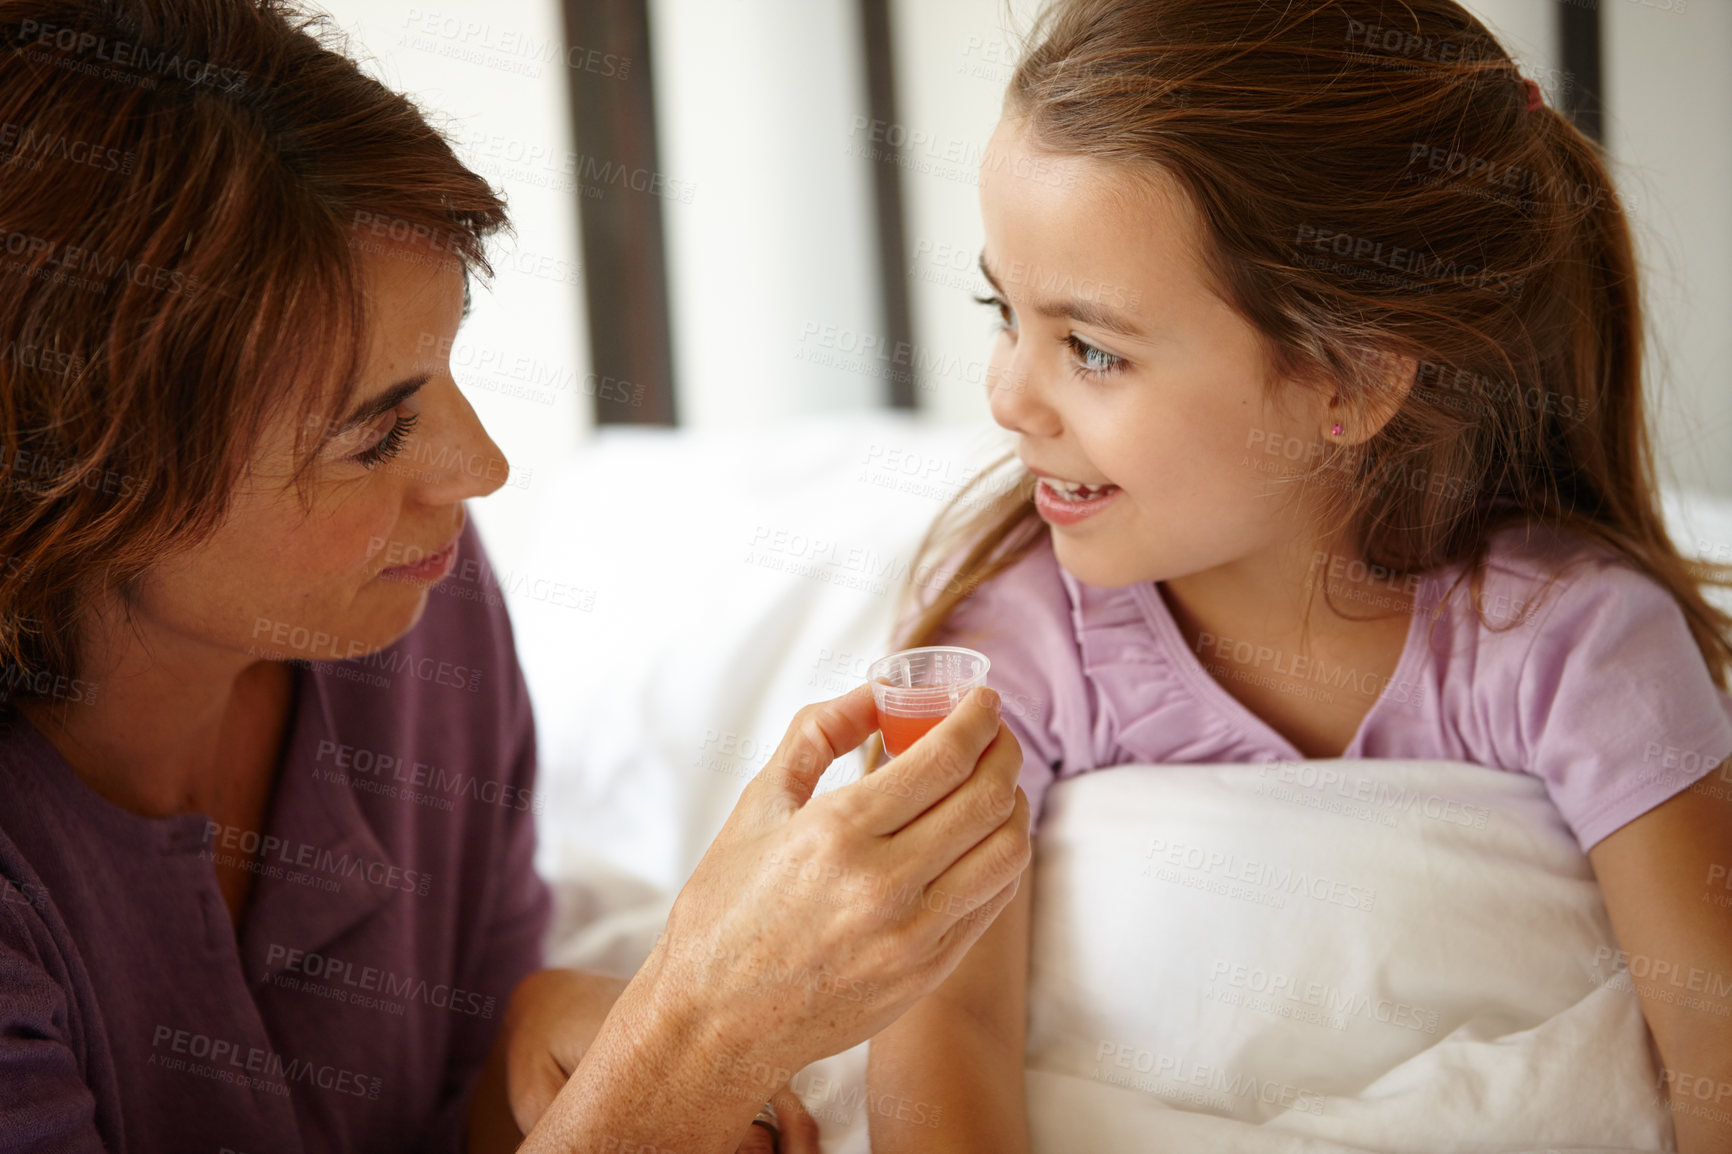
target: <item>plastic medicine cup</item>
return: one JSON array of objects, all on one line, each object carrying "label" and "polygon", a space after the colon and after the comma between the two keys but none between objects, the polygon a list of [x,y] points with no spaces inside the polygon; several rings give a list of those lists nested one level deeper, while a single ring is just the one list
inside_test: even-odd
[{"label": "plastic medicine cup", "polygon": [[938,646],[903,650],[878,659],[867,670],[886,750],[892,757],[901,754],[957,707],[974,688],[985,684],[990,662],[984,654],[962,647]]}]

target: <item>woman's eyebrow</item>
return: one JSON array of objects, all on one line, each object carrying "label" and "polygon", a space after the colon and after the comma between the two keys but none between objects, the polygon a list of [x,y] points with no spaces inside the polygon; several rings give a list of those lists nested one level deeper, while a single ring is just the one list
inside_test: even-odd
[{"label": "woman's eyebrow", "polygon": [[[1053,318],[1068,318],[1130,338],[1140,340],[1148,340],[1148,334],[1126,314],[1087,297],[1073,294],[1067,297],[1035,297],[1029,305],[1036,313]],[[1006,296],[1002,285],[991,269],[983,251],[979,259],[979,268],[986,280],[1001,297]],[[1045,279],[1051,281],[1069,279],[1042,272]],[[1031,281],[1035,278],[1031,275],[1016,279]],[[1032,274],[1043,270],[1030,270]]]},{"label": "woman's eyebrow", "polygon": [[377,395],[360,403],[339,425],[332,435],[340,435],[389,411],[413,395],[430,380],[430,375],[423,373],[396,383]]}]

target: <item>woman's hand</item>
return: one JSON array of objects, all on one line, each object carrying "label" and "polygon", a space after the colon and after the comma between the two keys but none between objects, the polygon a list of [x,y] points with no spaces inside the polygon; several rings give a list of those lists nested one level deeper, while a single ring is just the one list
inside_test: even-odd
[{"label": "woman's hand", "polygon": [[814,799],[815,785],[835,758],[861,744],[877,728],[871,689],[863,685],[847,695],[802,709],[769,763],[752,781],[673,905],[665,931],[523,1148],[548,1151],[650,1142],[681,1151],[727,1153],[749,1137],[753,1114],[802,1067],[872,1036],[944,979],[1012,896],[1030,856],[1028,803],[1016,785],[1023,757],[1016,740],[999,719],[997,694],[979,689],[914,747],[862,780]]},{"label": "woman's hand", "polygon": [[[482,1082],[496,1090],[501,1079],[513,1126],[504,1128],[504,1115],[495,1110],[491,1129],[471,1130],[469,1152],[515,1150],[523,1135],[531,1131],[575,1070],[627,982],[620,979],[568,969],[547,969],[526,977],[512,994],[502,1023],[499,1042]],[[786,1086],[771,1098],[780,1134],[779,1147],[769,1130],[753,1125],[735,1154],[819,1154],[819,1129],[796,1094]]]},{"label": "woman's hand", "polygon": [[763,771],[754,779],[681,893],[650,962],[660,986],[703,997],[728,1015],[754,1058],[768,1068],[718,1071],[726,1077],[773,1090],[804,1064],[869,1038],[942,980],[1012,897],[1029,854],[1027,802],[1015,785],[1023,761],[1019,744],[999,719],[997,694],[979,689],[915,747],[860,781],[813,799],[813,788],[835,757],[860,745],[877,727],[869,686],[802,710]]},{"label": "woman's hand", "polygon": [[779,1138],[761,1126],[753,1124],[737,1149],[736,1154],[820,1154],[820,1136],[818,1124],[807,1112],[798,1096],[790,1089],[785,1088],[769,1100],[775,1112]]},{"label": "woman's hand", "polygon": [[525,977],[511,996],[502,1024],[501,1037],[504,1050],[506,1092],[512,1115],[520,1133],[529,1133],[575,1070],[627,982],[622,980],[565,969],[549,969]]}]

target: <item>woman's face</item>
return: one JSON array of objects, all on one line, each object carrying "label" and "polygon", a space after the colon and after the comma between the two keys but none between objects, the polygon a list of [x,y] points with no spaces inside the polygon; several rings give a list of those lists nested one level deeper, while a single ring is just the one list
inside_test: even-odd
[{"label": "woman's face", "polygon": [[302,496],[291,479],[297,418],[286,414],[270,427],[236,489],[229,517],[211,539],[165,558],[144,577],[129,603],[132,620],[150,629],[159,657],[172,660],[176,644],[189,661],[205,653],[266,658],[339,659],[376,651],[403,635],[419,620],[430,589],[450,568],[455,539],[465,523],[464,500],[493,492],[505,481],[509,466],[456,386],[446,361],[463,313],[465,283],[451,260],[435,264],[416,249],[379,249],[364,257],[373,323],[364,368],[350,409],[327,422],[331,436],[318,454]]},{"label": "woman's face", "polygon": [[997,128],[983,159],[979,192],[986,238],[982,261],[1004,324],[992,356],[990,406],[996,422],[1016,434],[1016,451],[1030,471],[1101,490],[1098,498],[1067,502],[1063,484],[1038,484],[1035,495],[1062,566],[1090,585],[1113,586],[1171,579],[1222,566],[1298,541],[1292,461],[1315,461],[1331,419],[1322,393],[1285,384],[1266,401],[1261,347],[1254,327],[1209,290],[1199,258],[1202,228],[1187,197],[1158,170],[1135,177],[1095,159],[1040,151],[1028,141],[1020,119],[1006,117]]}]

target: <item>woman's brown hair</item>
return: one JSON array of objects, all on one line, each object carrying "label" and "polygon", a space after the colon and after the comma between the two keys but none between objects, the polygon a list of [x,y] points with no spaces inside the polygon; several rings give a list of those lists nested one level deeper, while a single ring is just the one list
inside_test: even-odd
[{"label": "woman's brown hair", "polygon": [[122,592],[168,550],[195,543],[223,522],[232,490],[268,422],[297,415],[296,456],[303,471],[328,432],[323,414],[345,409],[361,361],[368,325],[362,266],[367,252],[387,249],[489,275],[484,239],[506,225],[503,203],[408,100],[360,71],[327,22],[279,0],[0,0],[0,489],[0,698],[81,695],[77,635],[80,607],[102,589]]},{"label": "woman's brown hair", "polygon": [[[1732,619],[1702,596],[1702,583],[1728,584],[1729,569],[1684,560],[1663,525],[1642,385],[1642,311],[1631,231],[1600,148],[1542,101],[1492,35],[1453,0],[1059,0],[1042,11],[1004,100],[1038,147],[1146,172],[1154,165],[1177,180],[1201,212],[1206,265],[1222,297],[1262,335],[1271,377],[1326,383],[1350,400],[1389,388],[1388,366],[1409,355],[1419,366],[1393,418],[1365,444],[1326,452],[1304,476],[1324,493],[1324,535],[1356,545],[1364,561],[1404,575],[1463,561],[1478,607],[1490,535],[1509,524],[1557,526],[1602,543],[1662,584],[1678,602],[1715,684],[1725,690],[1732,659]],[[946,573],[930,597],[919,594],[901,645],[933,644],[961,601],[1045,540],[1029,479],[987,470],[950,505],[924,541],[914,573]]]}]

